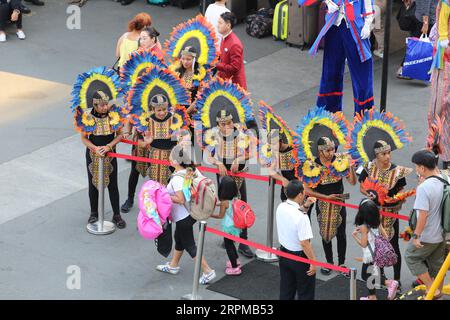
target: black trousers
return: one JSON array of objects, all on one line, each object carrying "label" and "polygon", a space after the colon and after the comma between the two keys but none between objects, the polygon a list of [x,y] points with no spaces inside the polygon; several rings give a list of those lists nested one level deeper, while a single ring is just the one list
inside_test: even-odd
[{"label": "black trousers", "polygon": [[180,251],[186,251],[192,258],[196,258],[196,252],[197,248],[195,243],[193,229],[193,225],[197,222],[190,215],[185,218],[177,222],[176,223],[176,227],[174,235],[175,245],[175,250]]},{"label": "black trousers", "polygon": [[[314,300],[315,296],[315,280],[316,276],[308,276],[307,273],[311,265],[305,263],[294,261],[283,257],[279,257],[280,279],[280,300],[294,300],[297,295],[297,300]],[[307,258],[303,251],[293,252],[281,247],[279,250],[305,258]]]},{"label": "black trousers", "polygon": [[237,266],[238,253],[235,245],[233,241],[227,238],[224,238],[224,242],[226,251],[229,259],[233,268],[236,268]]},{"label": "black trousers", "polygon": [[[337,240],[337,244],[338,256],[339,265],[345,264],[346,252],[347,243],[346,236],[346,208],[342,206],[341,212],[342,222],[340,226],[338,227],[336,236]],[[323,247],[326,257],[327,263],[334,264],[333,254],[332,247],[332,240],[328,243],[322,240]]]},{"label": "black trousers", "polygon": [[[393,225],[394,229],[394,235],[390,242],[394,249],[397,256],[398,257],[397,262],[393,267],[394,271],[394,280],[400,281],[401,275],[401,254],[399,246],[399,220],[397,219]],[[381,271],[384,273],[384,270]]]},{"label": "black trousers", "polygon": [[[245,178],[242,183],[241,187],[239,190],[241,197],[241,201],[247,202],[246,182]],[[240,234],[240,238],[247,240],[248,238],[248,230],[243,228]],[[220,175],[216,174],[217,182],[219,185],[220,183]]]},{"label": "black trousers", "polygon": [[[118,186],[118,171],[117,160],[115,157],[111,162],[113,170],[109,177],[110,181],[108,187],[107,186],[111,205],[114,215],[120,215],[119,191]],[[98,201],[99,193],[96,187],[93,185],[92,180],[93,177],[88,168],[92,160],[89,153],[89,149],[87,149],[86,154],[86,160],[88,176],[89,188],[89,197],[90,201],[91,213],[98,214]]]},{"label": "black trousers", "polygon": [[369,263],[371,264],[363,264],[361,278],[365,281],[366,281],[368,292],[369,290],[369,295],[375,295],[377,289],[373,286],[376,284],[380,285],[384,285],[386,278],[384,274],[384,272],[381,268],[379,277],[376,277],[379,279],[373,278],[371,278],[373,272],[369,272],[369,267],[373,267],[373,263]]},{"label": "black trousers", "polygon": [[[6,22],[10,21],[13,10],[10,3],[5,3],[7,4],[0,4],[0,31],[4,31],[6,27]],[[17,29],[21,29],[22,27],[22,14],[20,13],[16,22],[14,22],[16,25]]]},{"label": "black trousers", "polygon": [[128,183],[128,199],[131,201],[135,200],[134,199],[135,193],[139,178],[139,174],[140,175],[136,168],[137,162],[135,161],[131,161],[131,169],[129,178]]}]

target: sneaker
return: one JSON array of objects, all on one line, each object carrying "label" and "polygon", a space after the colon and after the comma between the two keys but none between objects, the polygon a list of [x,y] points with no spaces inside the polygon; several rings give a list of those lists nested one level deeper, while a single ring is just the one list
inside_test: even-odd
[{"label": "sneaker", "polygon": [[322,267],[320,271],[323,275],[330,275],[332,270],[324,267]]},{"label": "sneaker", "polygon": [[225,271],[226,276],[227,275],[234,276],[240,275],[242,272],[240,266],[239,266],[235,268],[229,268],[227,267]]},{"label": "sneaker", "polygon": [[199,278],[199,283],[203,285],[205,285],[209,283],[215,278],[216,278],[216,275],[215,270],[212,270],[211,272],[207,274],[203,273],[200,279]]},{"label": "sneaker", "polygon": [[[232,265],[230,261],[227,261],[226,263],[226,267],[228,268],[232,268]],[[241,263],[238,259],[237,262],[238,267],[241,267]]]},{"label": "sneaker", "polygon": [[254,257],[254,253],[253,252],[248,245],[240,244],[238,250],[238,252],[242,254],[243,255],[248,258],[252,258]]},{"label": "sneaker", "polygon": [[393,300],[395,298],[397,291],[398,286],[398,282],[394,280],[391,280],[391,281],[387,288],[388,290],[388,300]]},{"label": "sneaker", "polygon": [[170,263],[168,261],[166,264],[162,265],[157,265],[156,269],[159,271],[175,275],[179,273],[180,269],[180,267],[170,267]]},{"label": "sneaker", "polygon": [[1,33],[0,36],[0,42],[6,42],[6,34],[5,33]]},{"label": "sneaker", "polygon": [[121,207],[121,211],[122,213],[126,213],[130,212],[130,211],[134,204],[133,200],[127,199],[123,205]]},{"label": "sneaker", "polygon": [[384,50],[376,50],[373,52],[373,56],[374,55],[382,59],[383,59],[384,54],[383,51]]},{"label": "sneaker", "polygon": [[21,30],[20,30],[16,32],[17,37],[21,40],[25,40],[26,37],[24,32]]}]

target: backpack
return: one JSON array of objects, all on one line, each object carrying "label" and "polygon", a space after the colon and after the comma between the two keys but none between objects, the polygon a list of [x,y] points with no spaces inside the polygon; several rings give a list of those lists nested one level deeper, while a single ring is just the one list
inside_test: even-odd
[{"label": "backpack", "polygon": [[375,236],[375,246],[374,251],[371,247],[369,243],[368,246],[373,258],[373,264],[378,267],[381,268],[392,266],[396,264],[398,260],[398,258],[393,247],[389,241],[380,235],[375,235],[372,230],[369,229],[371,233]]},{"label": "backpack", "polygon": [[255,221],[255,216],[254,212],[248,203],[247,203],[242,200],[239,199],[234,201],[232,205],[233,207],[233,218],[234,226],[237,228],[242,229],[246,229],[252,227]]},{"label": "backpack", "polygon": [[139,205],[140,211],[138,215],[137,222],[138,231],[143,238],[153,240],[159,237],[163,232],[163,226],[167,221],[169,219],[172,206],[172,201],[166,188],[158,182],[150,180],[143,185],[139,193]]},{"label": "backpack", "polygon": [[[215,185],[212,180],[206,177],[202,176],[194,176],[191,187],[191,191],[190,208],[190,213],[191,217],[198,221],[203,220],[207,220],[214,212],[218,201],[217,197],[217,193]],[[185,174],[176,174],[173,176],[179,176],[185,178]]]},{"label": "backpack", "polygon": [[445,233],[450,233],[450,180],[448,176],[443,173],[441,173],[443,177],[443,178],[436,176],[432,176],[428,178],[435,178],[442,182],[444,184],[443,191],[443,196],[442,201],[440,206],[441,214],[441,221],[442,227]]}]

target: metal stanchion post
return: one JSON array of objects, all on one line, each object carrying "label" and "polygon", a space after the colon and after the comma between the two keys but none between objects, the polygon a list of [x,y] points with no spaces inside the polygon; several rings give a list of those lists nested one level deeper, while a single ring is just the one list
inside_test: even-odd
[{"label": "metal stanchion post", "polygon": [[87,229],[89,233],[96,235],[105,235],[113,233],[115,230],[115,226],[112,222],[104,221],[104,188],[104,158],[100,156],[99,160],[98,181],[98,190],[99,194],[98,201],[98,221],[87,225]]},{"label": "metal stanchion post", "polygon": [[350,300],[356,300],[357,298],[357,288],[356,281],[357,269],[355,268],[350,268]]},{"label": "metal stanchion post", "polygon": [[[268,209],[267,233],[266,244],[267,247],[272,248],[273,244],[273,235],[274,213],[274,200],[275,186],[276,184],[274,179],[270,177],[269,182],[269,186]],[[261,250],[256,250],[256,255],[257,259],[266,262],[278,262],[278,257],[272,253]]]},{"label": "metal stanchion post", "polygon": [[201,264],[203,256],[204,244],[205,235],[207,222],[205,221],[200,221],[200,228],[198,242],[198,246],[195,263],[194,272],[193,286],[192,293],[183,296],[182,299],[185,300],[201,300],[202,298],[198,294],[199,282],[201,271]]}]

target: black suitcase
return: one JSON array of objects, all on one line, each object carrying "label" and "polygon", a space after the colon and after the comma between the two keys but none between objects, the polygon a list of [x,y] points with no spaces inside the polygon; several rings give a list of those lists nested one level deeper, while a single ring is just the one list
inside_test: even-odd
[{"label": "black suitcase", "polygon": [[194,5],[198,5],[199,4],[199,0],[170,0],[170,4],[173,6],[176,6],[182,8],[180,9],[185,9],[189,7]]},{"label": "black suitcase", "polygon": [[226,6],[230,11],[234,13],[237,19],[237,23],[243,22],[243,21],[247,15],[247,4],[245,0],[227,0],[226,2]]},{"label": "black suitcase", "polygon": [[204,16],[205,14],[205,13],[207,9],[210,4],[215,3],[215,0],[200,0],[200,6],[199,10]]}]

